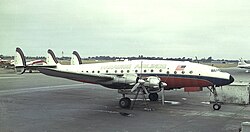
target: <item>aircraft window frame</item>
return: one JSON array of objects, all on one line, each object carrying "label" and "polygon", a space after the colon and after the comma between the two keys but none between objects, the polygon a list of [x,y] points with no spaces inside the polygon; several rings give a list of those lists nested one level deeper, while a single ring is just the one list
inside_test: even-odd
[{"label": "aircraft window frame", "polygon": [[177,71],[174,71],[174,74],[177,74]]},{"label": "aircraft window frame", "polygon": [[190,74],[193,74],[193,71],[189,71]]},{"label": "aircraft window frame", "polygon": [[182,74],[185,74],[185,71],[182,71]]}]

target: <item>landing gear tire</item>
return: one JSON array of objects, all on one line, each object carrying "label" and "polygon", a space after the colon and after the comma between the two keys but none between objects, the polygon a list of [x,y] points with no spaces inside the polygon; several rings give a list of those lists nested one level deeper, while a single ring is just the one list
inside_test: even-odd
[{"label": "landing gear tire", "polygon": [[213,105],[213,109],[216,110],[220,110],[221,106],[220,104],[216,103],[214,104]]},{"label": "landing gear tire", "polygon": [[122,98],[121,98],[119,102],[119,106],[122,108],[130,108],[131,104],[131,102],[130,98],[126,97]]},{"label": "landing gear tire", "polygon": [[157,101],[158,99],[158,94],[156,93],[150,93],[149,96],[150,101]]}]

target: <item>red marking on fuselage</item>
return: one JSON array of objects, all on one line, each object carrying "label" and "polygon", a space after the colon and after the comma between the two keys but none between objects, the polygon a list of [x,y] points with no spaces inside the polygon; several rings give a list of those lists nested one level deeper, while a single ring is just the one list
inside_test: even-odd
[{"label": "red marking on fuselage", "polygon": [[[212,86],[213,84],[213,83],[207,80],[194,78],[187,78],[175,77],[171,77],[167,76],[169,77],[160,77],[163,82],[167,83],[167,88],[175,88],[192,87],[203,87]],[[74,79],[73,80],[82,82],[86,83],[97,84],[99,83],[87,81],[84,80]]]},{"label": "red marking on fuselage", "polygon": [[167,83],[167,88],[175,88],[190,87],[204,87],[211,86],[214,84],[210,82],[211,81],[201,79],[193,78],[189,78],[173,77],[160,77],[163,82]]}]

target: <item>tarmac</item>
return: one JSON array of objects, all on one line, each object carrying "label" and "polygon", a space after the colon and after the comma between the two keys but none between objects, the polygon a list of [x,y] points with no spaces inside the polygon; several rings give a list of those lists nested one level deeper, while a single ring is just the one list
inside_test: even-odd
[{"label": "tarmac", "polygon": [[[97,85],[85,84],[65,79],[52,77],[37,73],[28,73],[21,75],[16,75],[10,70],[6,70],[0,69],[0,132],[28,132],[32,131],[41,132],[103,132],[167,132],[219,132],[234,132],[239,130],[241,122],[250,121],[250,105],[245,105],[223,104],[219,111],[214,111],[209,101],[210,92],[204,88],[204,91],[198,92],[186,93],[181,90],[177,90],[165,91],[165,105],[161,105],[161,101],[153,102],[138,100],[133,110],[125,109],[120,108],[118,104],[119,100],[122,96],[115,90],[110,89]],[[229,72],[235,77],[236,81],[246,81],[250,82],[250,73],[246,73],[245,70],[234,68],[228,68],[222,70]],[[132,98],[133,96],[128,96]]]}]

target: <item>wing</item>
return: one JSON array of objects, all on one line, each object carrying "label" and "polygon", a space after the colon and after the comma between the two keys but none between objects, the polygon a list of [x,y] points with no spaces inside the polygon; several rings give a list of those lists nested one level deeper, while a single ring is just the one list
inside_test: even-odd
[{"label": "wing", "polygon": [[50,68],[37,68],[37,70],[46,75],[57,77],[65,78],[67,79],[83,82],[98,84],[103,82],[110,81],[114,79],[114,77],[110,75],[96,74],[89,74],[76,72],[62,71],[56,69]]}]

